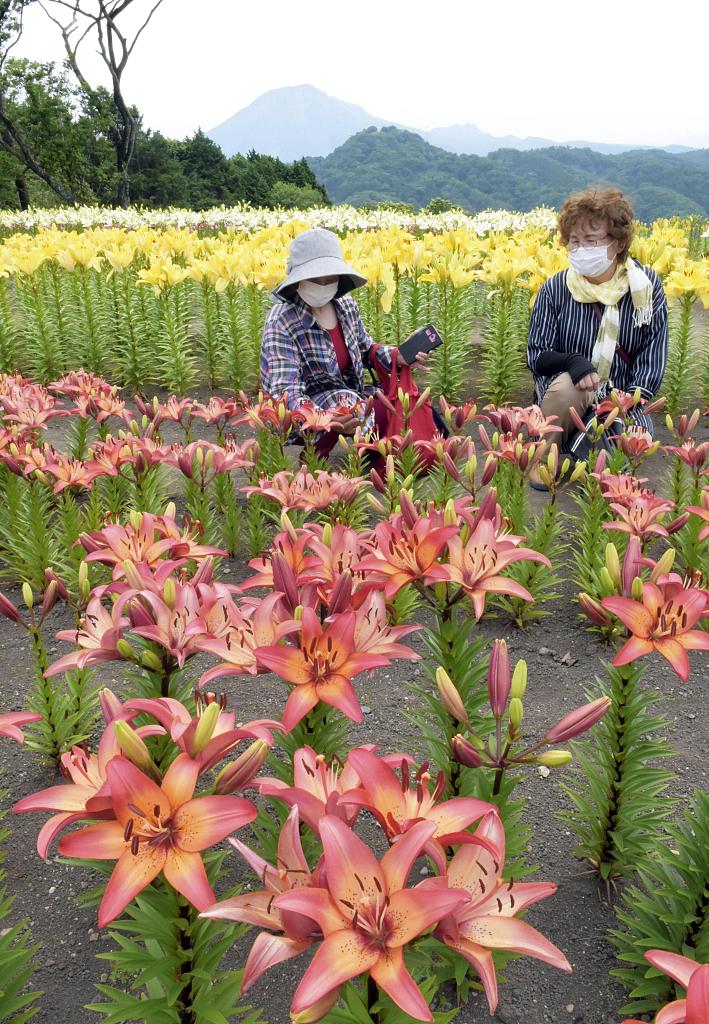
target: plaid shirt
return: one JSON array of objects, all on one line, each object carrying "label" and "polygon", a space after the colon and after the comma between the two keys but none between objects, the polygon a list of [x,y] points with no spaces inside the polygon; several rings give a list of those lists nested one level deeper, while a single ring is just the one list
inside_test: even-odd
[{"label": "plaid shirt", "polygon": [[[261,380],[264,391],[275,397],[285,394],[289,407],[295,408],[307,402],[324,409],[340,405],[353,405],[367,394],[363,368],[369,365],[369,354],[375,342],[366,332],[356,301],[348,295],[334,300],[337,316],[352,364],[342,373],[339,369],[333,344],[328,332],[317,324],[309,307],[296,295],[293,301],[284,301],[272,306],[264,326],[260,363]],[[380,346],[378,354],[386,364],[391,358],[392,346]]]}]

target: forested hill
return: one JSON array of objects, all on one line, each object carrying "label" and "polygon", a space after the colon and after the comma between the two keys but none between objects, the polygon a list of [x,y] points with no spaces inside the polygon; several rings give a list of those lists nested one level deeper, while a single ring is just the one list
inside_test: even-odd
[{"label": "forested hill", "polygon": [[473,212],[489,208],[528,210],[540,205],[558,207],[569,192],[599,182],[616,184],[632,197],[637,217],[646,221],[665,216],[709,215],[709,149],[674,155],[660,150],[637,150],[609,156],[587,149],[552,147],[531,151],[500,149],[484,157],[455,154],[431,145],[414,133],[390,127],[360,131],[326,157],[310,158],[309,163],[333,202],[346,202],[359,205],[391,201],[408,202],[418,209],[437,196]]}]

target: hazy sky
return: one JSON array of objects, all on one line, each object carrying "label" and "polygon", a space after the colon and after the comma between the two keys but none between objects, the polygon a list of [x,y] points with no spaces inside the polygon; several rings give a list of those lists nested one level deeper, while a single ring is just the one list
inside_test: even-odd
[{"label": "hazy sky", "polygon": [[[165,0],[133,53],[125,77],[125,95],[143,111],[146,126],[180,138],[199,128],[211,129],[270,88],[309,83],[338,98],[361,105],[371,113],[410,126],[426,128],[467,122],[493,134],[538,135],[561,141],[581,138],[593,141],[709,146],[709,82],[707,78],[708,0],[597,0],[587,3],[576,0],[361,0],[347,4],[331,0]],[[63,58],[60,34],[38,6],[27,13],[25,36],[16,54],[43,60]],[[95,80],[100,65],[86,43],[85,62]],[[149,0],[135,0],[135,8],[147,12]]]}]

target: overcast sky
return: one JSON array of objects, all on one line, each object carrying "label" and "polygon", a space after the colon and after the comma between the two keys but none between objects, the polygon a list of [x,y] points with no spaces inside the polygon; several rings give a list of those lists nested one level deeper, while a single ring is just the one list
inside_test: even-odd
[{"label": "overcast sky", "polygon": [[[559,141],[582,138],[592,141],[709,146],[709,81],[707,74],[708,0],[596,0],[585,4],[580,0],[382,0],[299,0],[165,0],[133,53],[125,77],[125,94],[143,113],[146,126],[178,139],[200,127],[208,131],[269,89],[307,83],[381,117],[422,129],[469,122],[492,134],[537,135]],[[27,13],[23,41],[15,54],[41,60],[62,59],[63,51],[58,31],[38,6]],[[100,68],[87,45],[84,59],[94,81]],[[135,0],[134,8],[149,11],[149,0]]]}]

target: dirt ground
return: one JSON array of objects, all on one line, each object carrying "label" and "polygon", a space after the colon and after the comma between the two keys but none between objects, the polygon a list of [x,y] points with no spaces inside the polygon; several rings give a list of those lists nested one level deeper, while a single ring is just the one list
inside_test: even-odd
[{"label": "dirt ground", "polygon": [[[605,936],[615,922],[612,907],[582,863],[573,857],[574,838],[556,817],[566,801],[558,785],[561,773],[555,770],[545,779],[536,769],[525,774],[519,791],[526,799],[526,817],[535,829],[530,860],[538,865],[537,879],[557,882],[558,894],[532,907],[526,919],[565,952],[574,969],[569,976],[527,957],[508,966],[497,1014],[491,1019],[483,996],[473,996],[456,1019],[464,1024],[493,1020],[506,1024],[617,1024],[619,1007],[625,1002],[624,990],[607,973],[614,965],[614,952]],[[92,882],[87,872],[61,864],[54,855],[44,864],[33,847],[45,815],[7,816],[12,835],[6,844],[8,881],[17,898],[15,916],[29,915],[34,939],[42,942],[34,986],[44,991],[36,1024],[85,1024],[98,1018],[83,1007],[97,999],[94,983],[108,980],[106,963],[95,956],[107,948],[108,937],[97,929],[95,910],[77,908],[76,899]],[[525,703],[525,724],[530,736],[541,735],[545,727],[582,702],[611,652],[580,626],[573,585],[566,580],[559,600],[548,606],[551,614],[522,633],[502,617],[485,617],[479,628],[487,638],[505,636],[513,661],[523,656],[529,664],[529,682]],[[644,684],[663,695],[659,710],[669,719],[668,738],[676,753],[669,765],[677,775],[670,789],[681,805],[695,787],[706,789],[709,760],[709,718],[703,690],[709,676],[706,656],[691,654],[692,676],[683,685],[659,657],[646,658]],[[421,667],[402,662],[357,678],[355,684],[361,703],[371,709],[349,735],[352,746],[375,741],[386,751],[403,749],[422,754],[403,712],[414,699],[407,685],[420,679]],[[22,633],[4,618],[0,620],[0,710],[22,708],[31,666],[31,653]],[[57,782],[51,771],[36,762],[29,752],[9,741],[0,742],[0,788],[10,790],[0,805],[6,808],[22,796]],[[248,997],[272,1024],[288,1024],[290,997],[309,959],[307,954],[264,975]],[[224,680],[238,719],[280,716],[286,687],[272,676]],[[110,664],[101,671],[99,681],[121,691],[120,673]],[[229,563],[231,581],[244,577],[243,559]],[[69,622],[64,610],[56,609],[51,623],[59,630]],[[250,941],[249,937],[234,953],[243,963]],[[250,876],[233,855],[234,869],[248,882]],[[69,648],[58,641],[52,653],[57,657]],[[422,642],[414,635],[410,645],[422,652]]]}]

